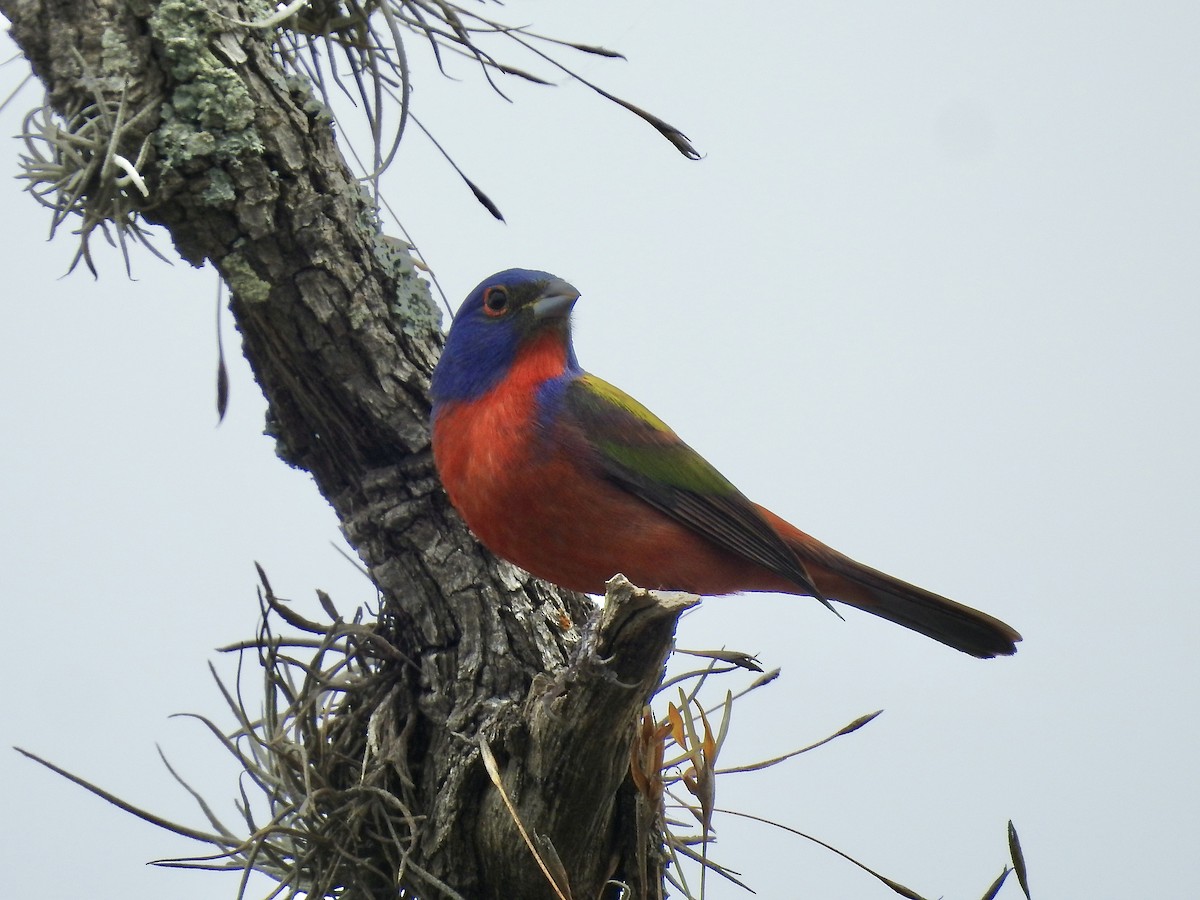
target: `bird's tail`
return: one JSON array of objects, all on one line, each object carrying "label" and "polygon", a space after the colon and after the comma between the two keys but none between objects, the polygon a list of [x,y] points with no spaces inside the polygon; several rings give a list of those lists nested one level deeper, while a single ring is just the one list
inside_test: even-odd
[{"label": "bird's tail", "polygon": [[826,597],[845,603],[894,622],[975,657],[984,658],[1014,654],[1021,636],[1016,630],[997,618],[900,580],[851,559],[802,532],[776,516],[767,512],[772,523],[804,563],[817,587]]}]

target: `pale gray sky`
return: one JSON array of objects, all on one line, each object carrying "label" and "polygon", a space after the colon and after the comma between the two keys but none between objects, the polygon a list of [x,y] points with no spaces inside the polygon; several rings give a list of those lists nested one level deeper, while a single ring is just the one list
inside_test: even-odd
[{"label": "pale gray sky", "polygon": [[[855,558],[1005,618],[1026,635],[1016,658],[982,663],[851,610],[841,623],[810,601],[769,595],[710,599],[681,626],[681,645],[751,650],[784,677],[740,706],[724,760],[746,762],[812,741],[876,707],[887,712],[864,730],[765,774],[733,776],[719,786],[719,804],[777,819],[830,842],[928,896],[978,898],[1006,860],[1004,823],[1018,824],[1036,898],[1193,897],[1200,870],[1200,780],[1196,776],[1200,538],[1197,529],[1200,337],[1200,8],[1194,4],[809,3],[746,7],[686,2],[525,3],[507,6],[541,31],[621,49],[630,61],[581,60],[582,73],[683,129],[706,156],[688,163],[641,122],[575,84],[546,90],[511,83],[513,106],[480,90],[470,65],[455,65],[460,84],[441,79],[414,43],[415,111],[509,218],[494,223],[414,130],[386,189],[455,305],[482,276],[513,265],[551,270],[578,286],[577,347],[582,364],[643,400],[753,498]],[[328,589],[344,609],[371,598],[366,584],[331,548],[337,524],[306,476],[284,468],[261,433],[262,404],[225,322],[234,389],[228,421],[214,429],[214,276],[138,254],[130,283],[115,252],[96,246],[103,277],[61,276],[74,247],[43,242],[49,218],[13,184],[1,211],[7,269],[0,541],[11,690],[0,745],[20,744],[161,813],[201,820],[156,758],[155,742],[209,795],[233,797],[235,772],[200,726],[171,712],[222,713],[205,667],[216,647],[251,634],[257,615],[253,561],[262,562],[279,591],[314,609],[313,588]],[[144,868],[144,861],[199,849],[130,818],[2,748],[0,860],[12,896],[124,898],[233,896],[236,878]],[[766,897],[885,897],[893,894],[826,851],[765,827],[718,818],[718,856]],[[15,133],[33,90],[0,118],[0,133]],[[710,881],[716,899],[742,895]]]}]

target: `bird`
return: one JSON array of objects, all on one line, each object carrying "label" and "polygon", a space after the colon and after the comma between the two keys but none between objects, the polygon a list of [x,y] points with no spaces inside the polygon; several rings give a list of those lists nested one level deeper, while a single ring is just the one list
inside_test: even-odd
[{"label": "bird", "polygon": [[513,268],[489,276],[472,291],[455,314],[431,380],[431,439],[434,462],[450,501],[477,538],[495,554],[545,581],[582,593],[604,594],[606,582],[619,572],[639,587],[714,596],[745,592],[782,592],[855,606],[980,659],[1013,654],[1022,635],[1001,620],[868,567],[823,544],[743,494],[657,416],[625,392],[581,368],[572,343],[571,314],[581,294],[571,284],[545,271]]}]

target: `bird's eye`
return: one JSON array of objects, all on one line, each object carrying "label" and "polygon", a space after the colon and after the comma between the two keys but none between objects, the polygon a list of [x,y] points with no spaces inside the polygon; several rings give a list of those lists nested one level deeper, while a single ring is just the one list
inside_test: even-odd
[{"label": "bird's eye", "polygon": [[485,291],[483,301],[485,314],[494,317],[502,316],[508,311],[509,303],[509,295],[507,289],[502,286],[492,286]]}]

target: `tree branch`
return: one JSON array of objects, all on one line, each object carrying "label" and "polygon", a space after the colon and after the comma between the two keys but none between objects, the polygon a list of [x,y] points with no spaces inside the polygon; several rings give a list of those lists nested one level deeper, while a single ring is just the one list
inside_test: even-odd
[{"label": "tree branch", "polygon": [[[269,402],[268,427],[284,460],[311,473],[382,593],[385,636],[409,661],[384,699],[397,766],[412,782],[395,786],[420,823],[412,861],[431,876],[420,889],[440,881],[466,897],[548,897],[549,886],[520,843],[479,761],[477,736],[486,732],[504,756],[505,780],[526,827],[553,846],[578,899],[597,897],[614,874],[639,885],[640,897],[657,893],[661,867],[644,869],[658,846],[634,848],[635,805],[626,771],[632,726],[661,671],[682,602],[628,592],[580,650],[575,647],[594,607],[585,597],[551,589],[496,559],[479,547],[450,507],[433,470],[428,443],[428,379],[442,342],[438,314],[407,253],[380,235],[371,204],[335,145],[329,114],[297,80],[282,75],[264,33],[237,27],[237,7],[194,0],[92,0],[0,0],[0,8],[58,111],[86,107],[98,94],[144,114],[114,141],[116,152],[131,160],[148,140],[150,151],[139,171],[151,194],[137,209],[148,220],[166,227],[182,257],[196,265],[210,261],[232,289],[231,307],[252,369]],[[379,894],[395,896],[396,885],[380,884]]]}]

